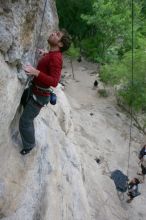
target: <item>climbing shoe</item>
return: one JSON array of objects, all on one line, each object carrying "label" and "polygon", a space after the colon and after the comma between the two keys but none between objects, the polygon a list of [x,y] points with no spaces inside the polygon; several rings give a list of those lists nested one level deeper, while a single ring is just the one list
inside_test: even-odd
[{"label": "climbing shoe", "polygon": [[133,199],[129,199],[125,202],[130,203],[131,203]]},{"label": "climbing shoe", "polygon": [[29,148],[31,149],[22,149],[20,152],[20,154],[25,155],[29,153],[33,148]]}]

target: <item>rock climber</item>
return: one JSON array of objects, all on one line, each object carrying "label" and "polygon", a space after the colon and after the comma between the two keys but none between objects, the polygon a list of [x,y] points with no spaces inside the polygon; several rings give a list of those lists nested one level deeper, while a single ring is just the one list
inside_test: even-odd
[{"label": "rock climber", "polygon": [[42,50],[38,51],[41,52],[42,56],[38,63],[37,68],[35,68],[29,64],[22,67],[28,76],[32,76],[34,77],[32,81],[31,91],[30,95],[28,99],[24,101],[24,97],[26,98],[25,92],[21,99],[24,109],[19,122],[19,129],[22,141],[23,149],[19,152],[23,155],[29,153],[35,146],[35,137],[34,122],[33,124],[34,119],[39,113],[41,109],[44,105],[48,104],[50,95],[49,90],[50,86],[56,87],[58,84],[61,76],[62,62],[62,52],[68,49],[71,43],[71,38],[69,34],[68,34],[66,30],[63,30],[54,32],[49,36],[48,41],[50,48],[49,53]]}]

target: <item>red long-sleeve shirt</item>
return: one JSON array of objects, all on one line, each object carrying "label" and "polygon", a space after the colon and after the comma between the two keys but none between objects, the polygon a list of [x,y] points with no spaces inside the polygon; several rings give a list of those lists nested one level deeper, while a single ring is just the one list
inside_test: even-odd
[{"label": "red long-sleeve shirt", "polygon": [[[50,52],[46,54],[40,59],[38,63],[37,68],[40,72],[38,76],[39,77],[34,77],[33,82],[36,85],[45,88],[47,88],[51,86],[56,87],[58,84],[60,80],[62,67],[62,55],[61,51],[50,51]],[[44,93],[39,90],[34,86],[33,89],[33,93],[37,95],[43,96],[47,96],[50,94],[48,93]]]}]

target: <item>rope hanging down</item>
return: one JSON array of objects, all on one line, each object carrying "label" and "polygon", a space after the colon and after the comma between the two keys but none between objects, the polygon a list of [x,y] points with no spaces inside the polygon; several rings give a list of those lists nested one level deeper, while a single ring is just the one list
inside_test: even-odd
[{"label": "rope hanging down", "polygon": [[35,65],[36,57],[38,46],[39,43],[42,30],[43,23],[44,19],[45,12],[47,1],[48,0],[45,0],[45,4],[44,5],[42,17],[41,22],[39,33],[37,40],[37,42],[35,48],[34,62],[34,66]]},{"label": "rope hanging down", "polygon": [[[37,37],[37,42],[35,47],[35,51],[33,63],[33,67],[34,65],[35,67],[36,57],[38,46],[39,43],[42,30],[44,18],[45,12],[47,1],[48,0],[45,0],[44,9],[43,7],[43,12],[42,16],[41,21],[39,32],[38,39]],[[33,78],[32,76],[29,76],[26,83],[26,86],[29,85],[29,84]]]},{"label": "rope hanging down", "polygon": [[131,62],[132,67],[131,72],[131,84],[132,92],[131,99],[130,114],[131,118],[130,116],[130,130],[129,143],[128,158],[127,176],[129,176],[130,159],[131,148],[132,136],[132,125],[133,109],[133,83],[134,75],[133,77],[134,73],[133,75],[134,71],[134,56],[133,58],[134,51],[134,27],[133,29],[134,25],[134,5],[133,0],[131,0],[131,22],[132,20],[131,25],[131,30],[132,46]]},{"label": "rope hanging down", "polygon": [[131,7],[132,11],[131,13],[132,27],[131,31],[132,30],[131,34],[132,38],[132,57],[131,55],[132,60],[131,65],[132,65],[131,80],[131,86],[132,90],[130,110],[130,125],[129,127],[130,131],[129,138],[128,155],[127,175],[127,176],[123,174],[120,170],[116,170],[111,173],[111,177],[114,181],[116,186],[118,196],[121,201],[124,199],[124,193],[126,192],[128,185],[129,170],[130,164],[130,155],[131,151],[132,133],[132,127],[133,109],[133,77],[133,67],[134,61],[133,56],[134,52],[133,37],[133,27],[134,17],[133,4],[133,0],[131,0]]}]

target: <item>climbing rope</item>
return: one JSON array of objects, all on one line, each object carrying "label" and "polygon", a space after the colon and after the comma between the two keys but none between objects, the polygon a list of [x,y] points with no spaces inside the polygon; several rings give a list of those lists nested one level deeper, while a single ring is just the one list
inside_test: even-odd
[{"label": "climbing rope", "polygon": [[[37,50],[40,39],[42,28],[44,19],[46,4],[47,4],[47,0],[45,0],[44,9],[43,7],[43,12],[41,20],[41,24],[40,26],[39,33],[37,41],[35,48],[34,60],[33,61],[33,66],[35,66],[36,58]],[[25,102],[27,102],[30,96],[32,88],[31,83],[34,77],[32,76],[28,76],[26,83],[25,88],[28,88],[27,94],[25,100]],[[23,98],[23,95],[22,96]]]},{"label": "climbing rope", "polygon": [[[124,193],[127,191],[125,191],[128,187],[128,179],[129,175],[130,161],[131,148],[132,138],[132,128],[133,110],[133,78],[133,69],[134,71],[133,67],[134,61],[133,56],[134,52],[133,37],[133,29],[134,15],[133,4],[133,0],[131,0],[131,6],[132,14],[131,12],[132,26],[132,44],[132,59],[131,63],[132,67],[131,78],[131,85],[132,91],[130,107],[130,116],[129,137],[128,155],[127,175],[128,176],[123,175],[119,170],[114,171],[111,176],[115,183],[117,189],[117,193],[120,200],[120,201],[124,200]],[[123,191],[120,190],[122,189]]]},{"label": "climbing rope", "polygon": [[[48,0],[45,0],[43,11],[41,21],[39,32],[38,39],[37,37],[37,42],[35,47],[35,51],[33,63],[33,66],[35,66],[36,62],[36,56],[39,43],[42,30],[44,18],[45,12],[47,1]],[[27,79],[26,84],[26,88],[28,86],[29,88],[29,85],[34,77],[33,76],[29,76]]]},{"label": "climbing rope", "polygon": [[134,75],[133,77],[134,73],[133,75],[134,71],[134,56],[133,58],[134,52],[134,33],[133,29],[134,25],[134,7],[133,0],[131,0],[131,17],[132,23],[131,21],[131,26],[132,30],[131,28],[132,45],[131,63],[132,67],[131,74],[131,82],[132,92],[131,99],[130,114],[130,128],[129,141],[128,156],[128,161],[127,172],[127,176],[129,176],[130,160],[131,149],[132,135],[132,126],[133,110],[133,81]]},{"label": "climbing rope", "polygon": [[36,58],[37,50],[39,43],[42,30],[44,18],[45,12],[47,1],[48,0],[45,0],[45,2],[42,15],[41,23],[39,33],[37,40],[37,42],[35,48],[34,62],[34,66],[35,64]]}]

